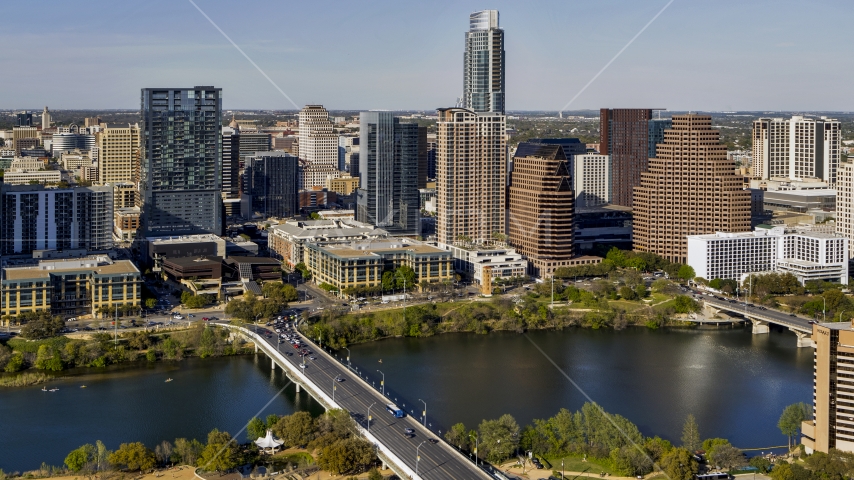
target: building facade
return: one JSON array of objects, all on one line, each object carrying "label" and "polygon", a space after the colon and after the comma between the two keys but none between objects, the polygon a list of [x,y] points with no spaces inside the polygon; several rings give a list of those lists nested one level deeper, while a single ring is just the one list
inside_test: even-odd
[{"label": "building facade", "polygon": [[476,112],[492,112],[504,114],[505,110],[505,65],[504,32],[499,26],[499,12],[495,10],[485,10],[472,13],[470,17],[470,28],[465,37],[464,70],[463,107]]},{"label": "building facade", "polygon": [[271,228],[268,237],[268,243],[272,256],[281,260],[292,269],[297,263],[305,263],[304,249],[307,244],[327,245],[342,244],[387,238],[389,235],[387,231],[377,227],[352,220],[343,220],[316,220],[308,221],[290,220]]},{"label": "building facade", "polygon": [[143,201],[141,221],[143,231],[148,235],[170,235],[210,233],[220,234],[222,230],[221,167],[221,146],[222,114],[221,89],[207,86],[186,89],[148,88],[142,90],[142,167],[140,188]]},{"label": "building facade", "polygon": [[102,129],[95,135],[98,154],[99,183],[131,182],[135,184],[138,180],[140,153],[140,130],[138,125],[129,125],[125,127],[107,127]]},{"label": "building facade", "polygon": [[568,163],[561,147],[557,145],[522,143],[516,151],[509,190],[509,242],[528,260],[530,274],[540,277],[551,276],[556,268],[568,266],[574,256],[573,237],[574,195]]},{"label": "building facade", "polygon": [[413,123],[402,123],[389,112],[374,112],[360,113],[360,160],[359,172],[360,186],[357,199],[356,219],[361,222],[375,225],[384,229],[393,235],[418,235],[420,231],[420,200],[418,188],[419,146],[419,126]]},{"label": "building facade", "polygon": [[576,196],[574,205],[578,208],[602,206],[611,203],[612,196],[611,173],[611,159],[609,155],[591,154],[575,155],[572,172],[573,188]]},{"label": "building facade", "polygon": [[833,186],[836,182],[837,169],[841,158],[841,138],[840,121],[826,117],[812,118],[801,116],[793,116],[789,119],[779,118],[761,118],[753,122],[753,153],[752,174],[754,178],[768,179],[777,178],[787,178],[794,180],[813,178],[821,179]]},{"label": "building facade", "polygon": [[505,214],[507,166],[506,135],[506,116],[495,113],[476,113],[470,110],[458,108],[438,109],[437,139],[437,238],[440,243],[451,245],[462,239],[469,239],[475,242],[491,241],[495,233],[503,234],[505,230]]},{"label": "building facade", "polygon": [[650,128],[649,124],[652,117],[652,109],[600,109],[600,155],[610,155],[612,164],[612,193],[613,203],[624,206],[633,206],[633,188],[641,184],[641,174],[648,170],[650,144],[649,140]]},{"label": "building facade", "polygon": [[113,187],[80,187],[64,189],[46,189],[40,186],[27,185],[23,186],[4,186],[0,191],[0,255],[32,254],[34,250],[55,250],[84,249],[92,251],[103,251],[113,248],[112,232],[113,228]]},{"label": "building facade", "polygon": [[835,218],[836,232],[840,235],[848,239],[849,248],[848,249],[850,255],[854,255],[854,163],[850,162],[841,162],[838,169],[836,192],[836,213]]},{"label": "building facade", "polygon": [[[487,278],[492,280],[499,279],[508,279],[528,276],[528,262],[512,248],[500,247],[482,247],[442,246],[453,254],[455,271],[468,278],[478,285],[482,285]],[[490,271],[488,275],[484,275],[485,268]]]},{"label": "building facade", "polygon": [[338,135],[334,133],[333,125],[329,118],[328,111],[321,105],[307,105],[299,112],[299,158],[305,162],[302,168],[299,189],[308,189],[318,186],[322,188],[325,184],[328,176],[338,177]]},{"label": "building facade", "polygon": [[672,127],[672,119],[664,119],[658,118],[656,119],[650,119],[648,123],[648,158],[655,158],[657,154],[657,144],[664,142],[664,131]]},{"label": "building facade", "polygon": [[[684,263],[687,259],[687,236],[714,233],[720,231],[737,233],[750,230],[751,206],[751,193],[743,188],[743,181],[735,173],[735,164],[727,159],[725,146],[720,143],[718,131],[711,129],[711,116],[689,114],[674,116],[672,128],[665,131],[665,139],[657,148],[657,157],[649,160],[648,172],[641,175],[641,184],[634,189],[633,238],[635,249],[655,253],[673,262]],[[616,167],[612,155],[612,167]]]},{"label": "building facade", "polygon": [[244,195],[250,196],[249,203],[253,213],[257,213],[264,217],[291,218],[299,213],[298,181],[299,171],[298,167],[299,161],[297,157],[285,152],[258,152],[253,156],[247,157],[244,172]]}]

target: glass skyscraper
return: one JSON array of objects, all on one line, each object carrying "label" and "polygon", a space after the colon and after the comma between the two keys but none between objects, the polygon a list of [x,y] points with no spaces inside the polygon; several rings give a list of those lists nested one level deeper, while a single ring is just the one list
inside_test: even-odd
[{"label": "glass skyscraper", "polygon": [[222,234],[221,181],[221,139],[222,123],[221,89],[208,86],[198,86],[193,88],[142,88],[141,108],[144,129],[141,138],[141,181],[140,188],[143,204],[141,219],[141,229],[144,236],[159,236],[209,233]]},{"label": "glass skyscraper", "polygon": [[466,34],[466,49],[464,55],[464,78],[463,107],[477,112],[484,112],[505,113],[505,66],[504,31],[499,28],[499,12],[495,10],[485,10],[470,14],[470,29]]},{"label": "glass skyscraper", "polygon": [[375,225],[383,228],[393,235],[418,235],[420,222],[420,199],[418,187],[419,145],[419,129],[416,123],[402,123],[389,112],[380,112],[372,111],[360,113],[360,149],[359,164],[360,188],[358,192],[356,217],[358,221]]}]

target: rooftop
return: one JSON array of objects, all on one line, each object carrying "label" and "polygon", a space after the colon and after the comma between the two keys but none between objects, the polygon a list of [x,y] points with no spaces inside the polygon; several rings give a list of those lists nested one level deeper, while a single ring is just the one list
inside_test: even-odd
[{"label": "rooftop", "polygon": [[92,271],[97,274],[105,275],[112,274],[127,274],[140,273],[133,263],[128,260],[121,260],[113,261],[106,254],[75,259],[45,260],[40,261],[38,265],[25,267],[8,267],[3,270],[5,280],[49,279],[51,274],[67,272]]}]

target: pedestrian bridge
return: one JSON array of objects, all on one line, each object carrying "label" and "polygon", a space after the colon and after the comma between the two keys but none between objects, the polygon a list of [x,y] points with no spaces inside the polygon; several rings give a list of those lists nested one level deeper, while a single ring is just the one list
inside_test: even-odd
[{"label": "pedestrian bridge", "polygon": [[[347,410],[358,426],[360,434],[375,446],[377,455],[386,467],[391,468],[399,477],[407,479],[481,479],[498,478],[491,467],[476,464],[413,417],[407,415],[400,419],[386,411],[386,405],[393,402],[348,368],[340,363],[304,336],[297,333],[304,344],[311,350],[315,360],[301,358],[289,343],[278,343],[278,336],[265,328],[237,326],[224,322],[215,322],[222,327],[228,328],[235,334],[255,343],[256,352],[260,350],[271,358],[271,368],[280,367],[295,384],[298,392],[302,387],[317,401],[327,409],[340,409]],[[404,435],[404,429],[412,429],[415,435]]]},{"label": "pedestrian bridge", "polygon": [[745,302],[736,302],[705,295],[699,297],[706,305],[714,310],[738,314],[752,322],[754,334],[760,334],[769,333],[769,324],[775,324],[784,327],[796,334],[798,347],[814,347],[815,345],[812,339],[813,326],[809,319]]}]

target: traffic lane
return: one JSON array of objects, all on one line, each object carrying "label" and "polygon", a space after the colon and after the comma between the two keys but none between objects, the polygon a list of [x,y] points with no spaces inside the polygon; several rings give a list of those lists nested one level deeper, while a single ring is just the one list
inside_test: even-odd
[{"label": "traffic lane", "polygon": [[[777,322],[789,326],[794,326],[803,328],[808,330],[812,330],[812,325],[810,321],[798,316],[793,316],[781,311],[767,308],[763,309],[753,304],[748,304],[746,309],[755,315],[761,315],[772,318]],[[739,312],[744,311],[745,307],[742,303],[733,303],[726,300],[710,299],[704,299],[704,301],[713,305],[725,307],[725,308],[734,312]]]},{"label": "traffic lane", "polygon": [[[347,377],[354,374],[337,362],[331,360],[324,351],[316,360],[306,362],[304,373],[318,388],[331,397],[333,387],[338,387],[335,398],[337,403],[350,412],[361,425],[366,426],[368,406],[375,402],[378,415],[374,417],[372,409],[371,432],[377,439],[410,467],[414,470],[416,453],[419,443],[436,436],[430,435],[426,438],[418,434],[421,430],[417,428],[420,424],[415,418],[408,415],[401,419],[383,414],[386,403],[391,401],[384,398],[377,392],[356,381],[335,382],[335,378],[340,376]],[[483,475],[466,460],[459,461],[454,452],[448,452],[442,447],[447,447],[437,439],[437,443],[425,442],[420,449],[421,459],[418,463],[419,476],[426,478],[465,478]],[[285,357],[299,368],[298,364],[303,362],[298,355]],[[416,433],[412,439],[404,436],[404,428],[412,428]],[[267,342],[273,347],[271,340],[267,337]]]}]

